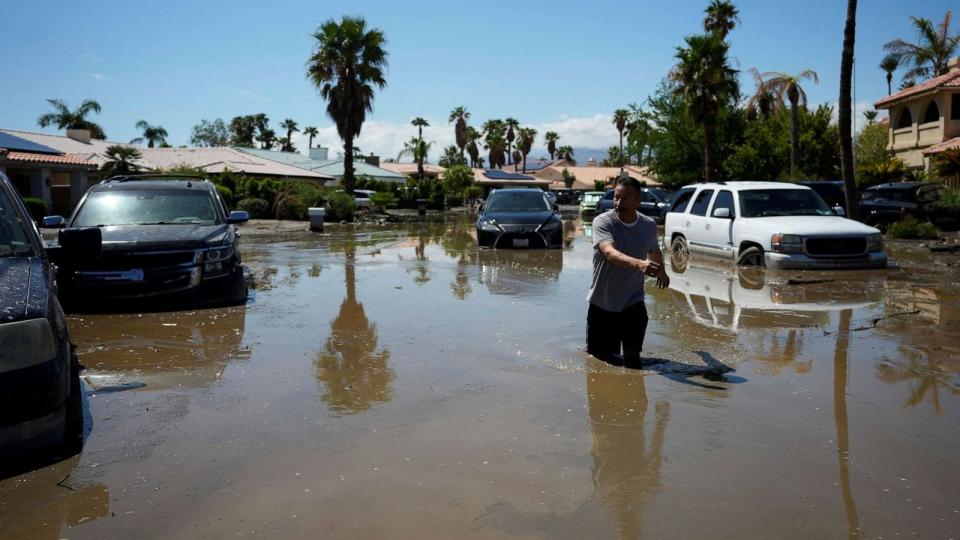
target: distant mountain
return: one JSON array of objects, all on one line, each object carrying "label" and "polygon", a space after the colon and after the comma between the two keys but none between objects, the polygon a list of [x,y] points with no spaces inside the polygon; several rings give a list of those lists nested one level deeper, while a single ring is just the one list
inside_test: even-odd
[{"label": "distant mountain", "polygon": [[[574,157],[577,161],[577,165],[585,165],[591,157],[598,163],[606,158],[607,153],[605,149],[581,147],[574,147]],[[549,155],[544,153],[545,154],[532,154],[527,157],[528,163],[538,161],[541,159],[545,160],[549,159]]]}]

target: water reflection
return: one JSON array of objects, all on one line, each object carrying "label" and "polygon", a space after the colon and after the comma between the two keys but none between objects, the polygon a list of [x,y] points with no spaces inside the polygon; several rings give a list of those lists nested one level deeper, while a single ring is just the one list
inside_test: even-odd
[{"label": "water reflection", "polygon": [[646,393],[644,376],[612,370],[600,361],[591,358],[586,384],[591,429],[593,436],[593,475],[595,488],[600,495],[604,506],[615,521],[619,538],[639,538],[638,520],[641,509],[662,487],[660,472],[664,439],[670,415],[669,403],[663,400],[654,405],[653,426],[648,436],[646,427],[649,402]]},{"label": "water reflection", "polygon": [[378,338],[376,326],[368,320],[362,303],[357,301],[355,266],[356,245],[349,241],[343,245],[346,295],[340,306],[337,317],[330,322],[330,333],[322,351],[315,360],[315,376],[326,388],[321,398],[328,404],[329,410],[342,414],[351,414],[365,411],[378,402],[388,402],[391,396],[390,386],[395,375],[388,365],[390,353],[387,349],[378,350]]},{"label": "water reflection", "polygon": [[838,332],[834,352],[834,413],[837,438],[837,452],[840,471],[840,481],[848,527],[848,538],[856,538],[860,536],[859,514],[853,496],[850,480],[849,467],[850,455],[849,432],[846,395],[847,386],[849,339],[852,314],[852,310],[844,310],[840,313]]},{"label": "water reflection", "polygon": [[883,381],[891,384],[900,383],[907,383],[909,387],[909,392],[903,404],[904,408],[916,406],[928,400],[938,416],[942,413],[941,400],[941,390],[960,397],[960,385],[956,379],[956,371],[949,370],[935,358],[924,352],[901,347],[899,359],[894,360],[886,359],[876,366],[877,376]]},{"label": "water reflection", "polygon": [[478,251],[478,263],[480,271],[479,279],[492,294],[527,295],[542,294],[554,287],[563,269],[563,252],[559,250],[504,250],[482,249]]}]

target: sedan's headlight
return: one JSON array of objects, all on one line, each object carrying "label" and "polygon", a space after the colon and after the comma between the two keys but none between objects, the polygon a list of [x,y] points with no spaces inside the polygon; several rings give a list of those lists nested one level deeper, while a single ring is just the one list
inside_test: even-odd
[{"label": "sedan's headlight", "polygon": [[867,236],[868,244],[868,251],[873,252],[882,251],[884,247],[883,237],[881,233],[873,233]]},{"label": "sedan's headlight", "polygon": [[234,253],[233,248],[228,246],[229,247],[223,247],[210,249],[205,252],[205,262],[217,262],[224,261],[231,258]]},{"label": "sedan's headlight", "polygon": [[478,223],[480,229],[487,232],[502,232],[502,230],[499,226],[494,219],[481,219]]},{"label": "sedan's headlight", "polygon": [[0,373],[21,369],[47,362],[56,356],[56,344],[50,324],[47,319],[32,319],[30,320],[0,324]]},{"label": "sedan's headlight", "polygon": [[802,253],[803,249],[802,245],[803,241],[802,237],[798,235],[784,234],[774,234],[771,239],[771,245],[774,252],[783,253]]},{"label": "sedan's headlight", "polygon": [[550,220],[538,227],[538,232],[549,232],[553,231],[562,226],[562,222],[559,220]]}]

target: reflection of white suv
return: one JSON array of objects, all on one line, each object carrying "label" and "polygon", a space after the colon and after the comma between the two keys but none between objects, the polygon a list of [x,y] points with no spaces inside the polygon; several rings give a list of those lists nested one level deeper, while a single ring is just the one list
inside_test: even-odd
[{"label": "reflection of white suv", "polygon": [[887,265],[887,256],[883,249],[883,239],[879,230],[839,216],[810,188],[794,184],[774,182],[729,182],[697,184],[685,187],[675,195],[674,202],[665,219],[665,239],[675,257],[685,259],[691,251],[720,257],[740,264],[784,268],[881,268]]}]

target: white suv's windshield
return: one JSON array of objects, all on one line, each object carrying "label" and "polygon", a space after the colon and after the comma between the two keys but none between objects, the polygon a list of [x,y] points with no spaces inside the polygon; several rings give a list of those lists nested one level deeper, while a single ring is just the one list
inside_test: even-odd
[{"label": "white suv's windshield", "polygon": [[217,217],[210,193],[206,191],[179,189],[143,189],[139,190],[100,191],[91,193],[81,207],[73,226],[80,227],[115,225],[188,224],[214,225]]},{"label": "white suv's windshield", "polygon": [[27,232],[24,224],[15,210],[13,203],[1,189],[0,192],[0,257],[33,256],[33,249],[28,239]]},{"label": "white suv's windshield", "polygon": [[740,208],[742,217],[792,216],[804,215],[816,215],[827,216],[835,214],[814,191],[809,189],[761,189],[739,191]]},{"label": "white suv's windshield", "polygon": [[501,192],[493,195],[487,205],[487,212],[538,212],[549,211],[551,208],[546,199],[543,192],[531,190],[525,191],[505,193]]}]

